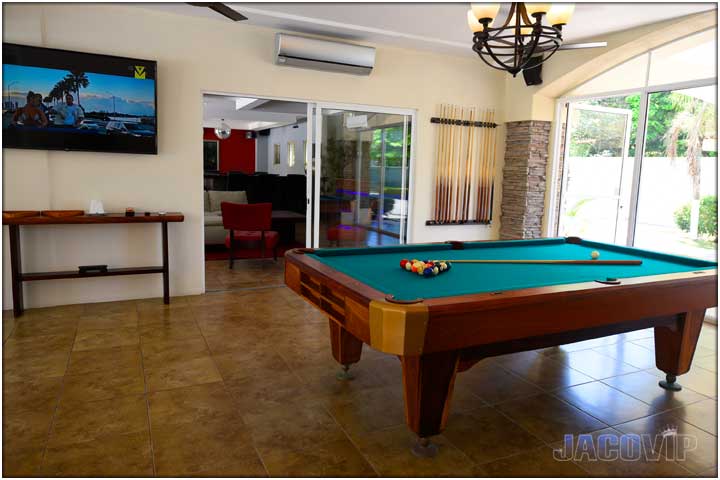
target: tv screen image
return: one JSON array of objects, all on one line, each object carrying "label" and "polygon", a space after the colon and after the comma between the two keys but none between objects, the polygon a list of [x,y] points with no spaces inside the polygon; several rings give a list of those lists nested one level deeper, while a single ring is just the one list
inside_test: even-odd
[{"label": "tv screen image", "polygon": [[153,61],[8,44],[3,44],[3,111],[2,116],[3,148],[21,148],[55,150],[73,150],[157,154],[156,63]]}]

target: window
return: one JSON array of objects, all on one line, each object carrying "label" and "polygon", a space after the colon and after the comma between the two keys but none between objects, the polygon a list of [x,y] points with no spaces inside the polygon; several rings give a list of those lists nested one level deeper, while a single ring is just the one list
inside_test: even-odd
[{"label": "window", "polygon": [[715,29],[709,29],[651,50],[602,74],[571,91],[570,95],[560,101],[558,149],[554,167],[553,207],[549,223],[555,230],[547,234],[572,235],[709,260],[717,259],[717,149],[716,50]]},{"label": "window", "polygon": [[215,140],[203,140],[203,159],[204,171],[217,171],[219,168],[219,141]]},{"label": "window", "polygon": [[291,141],[287,143],[288,154],[287,152],[287,164],[290,168],[294,166],[295,164],[295,142]]},{"label": "window", "polygon": [[273,146],[274,148],[274,152],[273,165],[280,165],[281,163],[281,158],[280,145],[278,144],[274,144]]},{"label": "window", "polygon": [[716,77],[716,29],[709,29],[683,38],[657,48],[627,61],[597,76],[567,93],[567,96],[583,96],[640,89],[650,86],[656,86],[697,80],[712,79]]},{"label": "window", "polygon": [[305,139],[303,142],[303,149],[304,167],[305,171],[307,171],[308,163],[307,146],[307,142]]},{"label": "window", "polygon": [[652,51],[650,66],[648,85],[662,85],[700,79],[714,78],[716,74],[716,61],[717,55],[715,37],[715,29],[710,29],[679,40]]},{"label": "window", "polygon": [[636,88],[642,88],[645,84],[648,61],[649,54],[643,54],[597,76],[568,93],[569,96],[583,96],[603,92],[613,92],[624,91]]}]

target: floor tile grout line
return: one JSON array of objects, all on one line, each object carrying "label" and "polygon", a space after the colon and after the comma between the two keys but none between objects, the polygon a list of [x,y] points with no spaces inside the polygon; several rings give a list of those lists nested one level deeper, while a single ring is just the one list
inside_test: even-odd
[{"label": "floor tile grout line", "polygon": [[[607,380],[611,378],[616,378],[623,375],[621,375],[614,377],[608,377],[604,379],[598,381],[608,387],[632,398],[651,407],[655,408],[653,405],[630,393],[624,391],[619,388],[605,382],[604,380]],[[704,398],[696,399],[698,400],[691,401],[684,406],[691,405],[708,399],[709,398],[687,387],[683,387]],[[678,408],[682,408],[682,406],[675,407],[667,408],[654,411],[653,415],[670,411]],[[634,374],[631,373],[627,375]]]},{"label": "floor tile grout line", "polygon": [[[226,380],[218,366],[210,348],[204,333],[198,324],[193,305],[191,308],[191,313],[194,322],[199,331],[208,352],[208,355],[220,377],[223,389],[232,401],[234,399],[226,384]],[[254,436],[250,432],[250,442],[253,449],[264,470],[268,477],[271,477],[270,473],[265,461],[260,453],[254,440]],[[237,416],[244,428],[248,428],[244,420],[238,411]],[[209,382],[213,384],[218,382]]]},{"label": "floor tile grout line", "polygon": [[69,369],[71,358],[77,336],[78,325],[76,324],[74,330],[73,339],[67,357],[66,366],[63,373],[60,387],[51,419],[45,439],[42,456],[41,457],[41,463],[40,467],[41,471],[45,464],[46,460],[47,451],[49,447],[50,440],[58,412],[61,399],[63,395],[65,386],[65,382]]},{"label": "floor tile grout line", "polygon": [[[351,436],[337,419],[331,412],[326,405],[321,402],[317,403],[335,423],[340,429],[348,440],[376,474],[380,477],[383,476],[378,468],[372,463],[370,459],[358,446],[353,440]],[[305,382],[298,374],[295,369],[291,367],[286,358],[280,353],[277,354],[282,360],[286,367],[299,383],[305,388]],[[398,425],[388,426],[387,428],[394,428]],[[328,348],[332,348],[329,344]]]},{"label": "floor tile grout line", "polygon": [[321,403],[320,406],[330,418],[332,418],[335,423],[347,439],[360,455],[367,463],[374,472],[378,477],[383,477],[380,471],[367,455],[363,452],[352,438],[348,431],[344,428],[340,422],[335,418],[327,407],[327,406]]},{"label": "floor tile grout line", "polygon": [[144,365],[143,344],[140,325],[140,314],[139,305],[136,304],[136,308],[139,352],[144,385],[144,396],[146,407],[146,413],[148,425],[148,434],[150,447],[150,451],[153,473],[153,477],[158,477],[154,449],[154,444],[152,432],[152,424],[150,408],[150,403],[147,378]]}]

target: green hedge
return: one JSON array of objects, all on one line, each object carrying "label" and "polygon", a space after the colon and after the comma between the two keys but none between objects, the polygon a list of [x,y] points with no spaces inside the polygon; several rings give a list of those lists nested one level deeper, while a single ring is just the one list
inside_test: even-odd
[{"label": "green hedge", "polygon": [[[700,203],[699,218],[698,233],[712,238],[717,239],[717,196],[706,196],[701,199]],[[689,203],[684,205],[674,212],[674,216],[676,224],[683,231],[689,232],[690,228],[691,208],[691,204]]]}]

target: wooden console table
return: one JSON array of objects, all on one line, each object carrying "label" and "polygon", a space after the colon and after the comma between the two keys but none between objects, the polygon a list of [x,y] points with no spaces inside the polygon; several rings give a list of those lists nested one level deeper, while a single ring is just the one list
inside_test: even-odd
[{"label": "wooden console table", "polygon": [[[23,301],[23,282],[32,281],[62,279],[161,273],[163,277],[163,300],[165,304],[169,304],[169,268],[168,245],[168,222],[184,222],[184,216],[180,213],[174,213],[145,215],[141,212],[132,217],[113,213],[102,215],[83,215],[59,218],[38,215],[28,217],[3,219],[3,225],[9,225],[10,253],[14,316],[22,316],[24,310]],[[122,268],[108,268],[106,272],[95,272],[81,273],[77,271],[67,271],[24,273],[22,270],[20,250],[20,226],[49,225],[121,224],[137,224],[158,222],[161,226],[162,238],[162,265]]]}]

